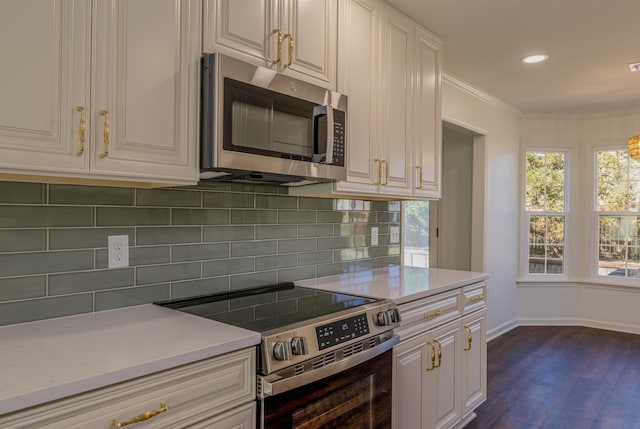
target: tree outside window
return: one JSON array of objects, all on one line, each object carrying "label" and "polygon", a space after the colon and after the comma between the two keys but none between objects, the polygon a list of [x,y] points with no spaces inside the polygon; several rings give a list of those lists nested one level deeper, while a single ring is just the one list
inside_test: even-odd
[{"label": "tree outside window", "polygon": [[598,214],[598,274],[604,276],[611,276],[631,278],[640,278],[640,161],[630,158],[626,149],[624,150],[604,150],[596,151],[597,196],[596,207]]},{"label": "tree outside window", "polygon": [[564,274],[565,221],[566,157],[565,152],[551,152],[538,151],[526,153],[526,173],[525,210],[529,225],[528,244],[528,273],[533,274]]}]

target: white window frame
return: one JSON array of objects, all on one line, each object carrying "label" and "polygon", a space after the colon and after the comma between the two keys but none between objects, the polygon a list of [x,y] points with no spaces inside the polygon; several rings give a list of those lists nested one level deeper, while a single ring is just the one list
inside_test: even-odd
[{"label": "white window frame", "polygon": [[[561,282],[570,280],[572,267],[571,260],[572,250],[569,245],[571,241],[571,205],[572,195],[570,187],[571,181],[571,169],[572,157],[571,150],[548,147],[526,147],[521,154],[521,180],[520,187],[521,193],[519,210],[521,214],[520,218],[519,273],[519,282]],[[526,187],[527,153],[563,153],[565,166],[564,171],[564,213],[543,211],[535,212],[526,210]],[[540,273],[529,273],[529,218],[531,214],[548,215],[563,215],[565,219],[563,249],[563,274]]]},{"label": "white window frame", "polygon": [[597,153],[601,151],[609,151],[628,150],[627,144],[616,144],[618,145],[596,146],[591,147],[591,173],[590,178],[591,186],[590,201],[588,205],[589,209],[589,224],[588,232],[585,236],[585,242],[586,246],[589,250],[587,255],[585,255],[588,259],[585,265],[588,267],[588,277],[587,282],[596,284],[640,287],[640,279],[636,278],[629,278],[613,276],[603,276],[598,274],[599,250],[599,217],[601,214],[626,216],[630,213],[636,213],[640,217],[640,211],[636,212],[602,212],[597,209],[598,187],[597,177],[598,171],[598,160]]}]

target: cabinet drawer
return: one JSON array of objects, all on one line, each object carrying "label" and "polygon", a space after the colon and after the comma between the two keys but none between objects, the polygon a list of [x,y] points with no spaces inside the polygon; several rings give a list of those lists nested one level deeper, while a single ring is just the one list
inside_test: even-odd
[{"label": "cabinet drawer", "polygon": [[462,291],[463,296],[462,300],[463,306],[463,314],[467,314],[478,309],[482,308],[486,306],[487,294],[487,285],[486,281],[464,287]]},{"label": "cabinet drawer", "polygon": [[418,300],[403,304],[398,307],[401,317],[401,322],[399,327],[395,331],[401,338],[408,337],[424,332],[426,329],[437,326],[461,316],[459,303],[460,293],[458,290],[444,293],[431,297]]},{"label": "cabinet drawer", "polygon": [[111,421],[125,422],[145,413],[163,410],[161,404],[166,403],[167,409],[147,420],[135,424],[135,429],[178,429],[197,423],[255,399],[255,348],[235,352],[142,377],[7,415],[0,419],[0,426],[4,429],[108,429]]}]

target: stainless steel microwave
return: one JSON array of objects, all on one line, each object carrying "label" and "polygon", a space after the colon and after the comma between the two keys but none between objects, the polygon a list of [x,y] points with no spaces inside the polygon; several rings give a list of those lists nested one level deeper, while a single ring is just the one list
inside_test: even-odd
[{"label": "stainless steel microwave", "polygon": [[325,181],[346,179],[347,135],[347,96],[284,75],[267,68],[249,64],[221,54],[210,54],[202,57],[201,142],[201,180],[211,179],[228,180],[257,180],[295,185]]}]

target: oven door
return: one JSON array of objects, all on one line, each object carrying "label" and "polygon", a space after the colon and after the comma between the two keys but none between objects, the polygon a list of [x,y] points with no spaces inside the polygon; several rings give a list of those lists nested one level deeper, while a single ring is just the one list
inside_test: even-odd
[{"label": "oven door", "polygon": [[264,429],[287,428],[296,429],[326,429],[330,428],[387,429],[391,427],[392,387],[392,351],[390,350],[357,366],[295,389],[258,400],[259,408],[259,428]]}]

